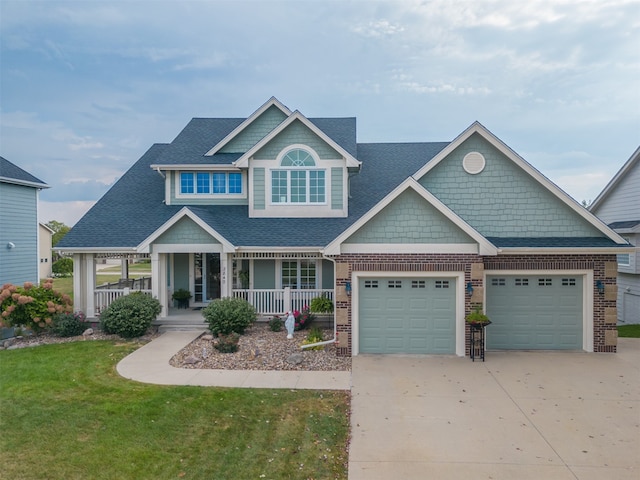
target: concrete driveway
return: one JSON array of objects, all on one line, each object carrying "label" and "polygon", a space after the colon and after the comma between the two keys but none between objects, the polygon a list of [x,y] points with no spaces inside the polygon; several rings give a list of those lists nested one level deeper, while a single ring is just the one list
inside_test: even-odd
[{"label": "concrete driveway", "polygon": [[470,478],[493,479],[640,479],[640,340],[621,338],[618,354],[599,354],[556,352],[488,352],[485,363],[449,356],[387,356],[359,355],[352,360],[352,437],[349,456],[349,480],[402,479],[453,479]]}]

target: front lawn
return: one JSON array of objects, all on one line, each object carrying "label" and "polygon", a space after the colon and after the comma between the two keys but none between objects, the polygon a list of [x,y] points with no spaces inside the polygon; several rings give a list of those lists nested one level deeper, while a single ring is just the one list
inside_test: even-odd
[{"label": "front lawn", "polygon": [[628,325],[622,325],[618,326],[618,336],[623,337],[640,338],[640,324],[630,324]]},{"label": "front lawn", "polygon": [[154,386],[122,379],[115,370],[116,363],[138,346],[130,342],[85,341],[12,350],[0,351],[0,451],[2,455],[2,477],[26,479],[110,479],[119,478],[152,479],[307,479],[346,479],[349,418],[349,396],[347,392]]}]

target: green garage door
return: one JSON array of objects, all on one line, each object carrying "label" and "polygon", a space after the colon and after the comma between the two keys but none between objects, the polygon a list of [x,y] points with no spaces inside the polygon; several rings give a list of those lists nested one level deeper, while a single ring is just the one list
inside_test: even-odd
[{"label": "green garage door", "polygon": [[455,280],[450,278],[385,278],[359,279],[359,352],[367,353],[455,354]]},{"label": "green garage door", "polygon": [[583,276],[555,276],[537,275],[503,276],[494,275],[487,277],[486,294],[486,312],[492,322],[486,329],[486,345],[488,349],[582,349],[583,345],[582,334],[583,326]]}]

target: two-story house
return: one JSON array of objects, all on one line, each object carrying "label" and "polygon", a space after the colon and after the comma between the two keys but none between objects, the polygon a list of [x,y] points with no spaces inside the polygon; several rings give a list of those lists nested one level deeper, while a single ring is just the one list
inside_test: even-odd
[{"label": "two-story house", "polygon": [[327,295],[335,302],[335,328],[339,354],[378,353],[439,353],[463,355],[468,351],[466,316],[474,307],[484,308],[493,322],[487,335],[488,349],[561,349],[609,352],[616,350],[617,337],[615,313],[616,254],[628,251],[627,242],[552,183],[479,123],[474,123],[452,141],[413,143],[357,143],[355,118],[309,118],[272,98],[247,118],[193,118],[170,144],[154,144],[68,233],[57,248],[74,254],[74,287],[76,306],[94,317],[119,291],[107,293],[95,286],[95,261],[105,257],[147,255],[151,257],[152,283],[150,292],[163,304],[162,316],[172,315],[171,292],[183,287],[194,293],[189,306],[198,308],[217,298],[233,295],[248,299],[264,317],[300,307],[317,295]]},{"label": "two-story house", "polygon": [[640,146],[616,174],[590,206],[589,210],[609,225],[608,226],[619,234],[635,247],[634,251],[618,255],[618,321],[622,324],[640,324]]},{"label": "two-story house", "polygon": [[[39,249],[41,241],[38,219],[38,202],[40,189],[49,188],[47,184],[1,156],[0,158],[0,285],[7,283],[21,285],[27,282],[38,283],[40,279],[40,253]],[[50,257],[50,241],[48,254]]]}]

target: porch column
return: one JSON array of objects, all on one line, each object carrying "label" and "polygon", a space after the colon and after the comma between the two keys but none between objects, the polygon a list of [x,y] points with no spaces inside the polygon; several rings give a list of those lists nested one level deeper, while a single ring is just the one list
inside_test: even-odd
[{"label": "porch column", "polygon": [[95,317],[95,301],[96,273],[95,258],[94,254],[85,254],[85,267],[86,269],[85,282],[87,290],[86,307],[85,315],[92,318]]},{"label": "porch column", "polygon": [[168,303],[167,286],[167,254],[163,254],[152,252],[151,255],[151,267],[152,289],[152,296],[158,299],[162,307],[159,317],[163,318],[168,316],[168,311],[169,307]]},{"label": "porch column", "polygon": [[121,259],[121,279],[125,279],[129,278],[129,260],[126,256]]},{"label": "porch column", "polygon": [[221,270],[220,275],[221,280],[220,297],[231,297],[233,293],[232,292],[233,279],[232,278],[233,273],[232,260],[232,254],[220,253],[220,266]]},{"label": "porch column", "polygon": [[74,310],[78,311],[79,310],[84,312],[89,317],[86,306],[87,291],[86,293],[86,283],[83,279],[85,272],[83,267],[85,254],[79,254],[75,253],[73,256],[73,280],[74,302]]}]

